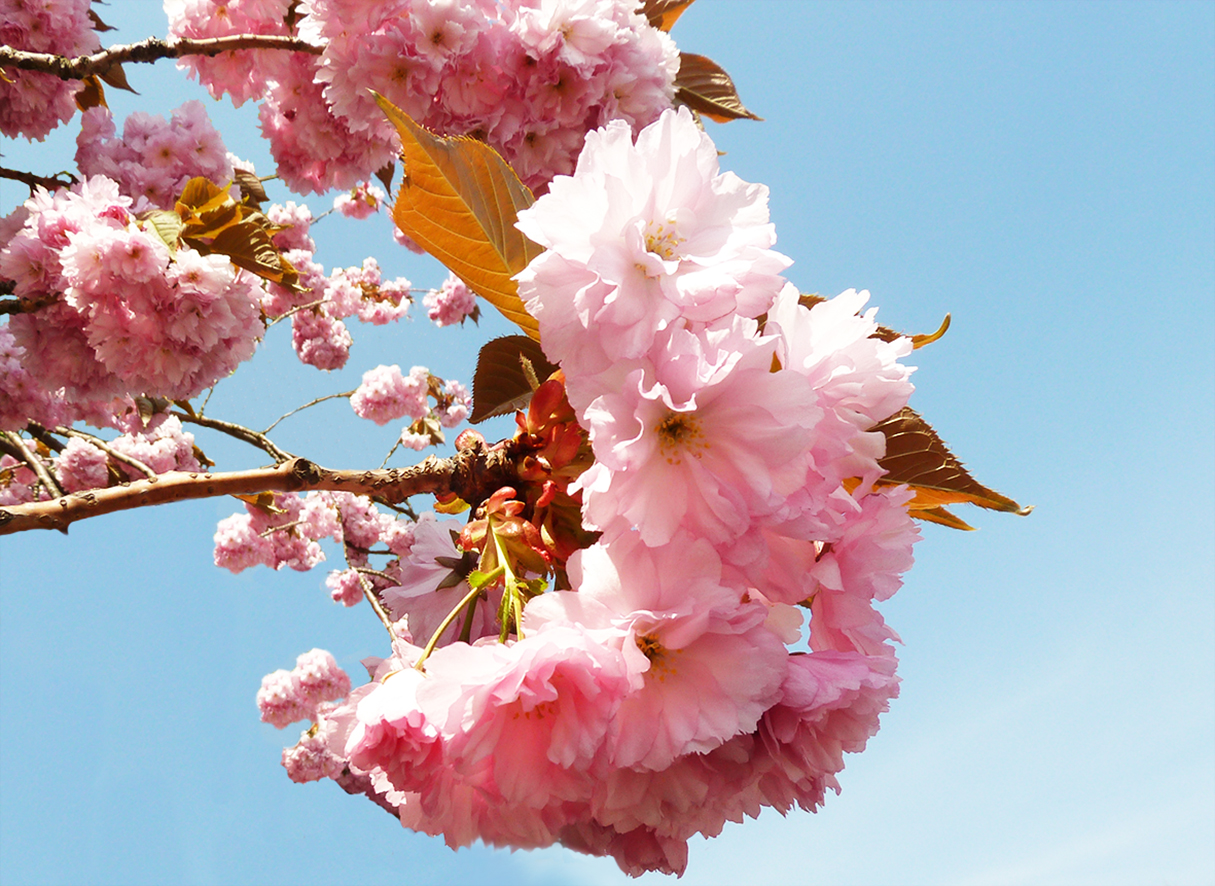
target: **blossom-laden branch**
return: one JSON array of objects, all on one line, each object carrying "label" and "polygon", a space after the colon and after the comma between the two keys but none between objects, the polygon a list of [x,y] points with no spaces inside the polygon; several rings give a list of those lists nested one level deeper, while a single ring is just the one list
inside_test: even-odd
[{"label": "blossom-laden branch", "polygon": [[320,55],[324,48],[295,37],[276,35],[234,35],[214,38],[149,38],[135,43],[111,47],[89,55],[69,59],[55,54],[25,51],[6,47],[0,48],[0,69],[7,67],[48,73],[65,80],[80,80],[92,75],[104,75],[114,66],[127,62],[146,63],[197,55],[212,57],[228,51],[248,49],[276,49]]},{"label": "blossom-laden branch", "polygon": [[344,491],[392,504],[418,494],[452,493],[466,501],[478,501],[509,481],[514,472],[507,450],[474,446],[445,459],[431,457],[411,468],[379,470],[337,470],[324,468],[302,457],[270,467],[222,473],[171,471],[149,479],[61,496],[54,499],[0,508],[0,536],[33,529],[55,529],[66,532],[71,523],[105,514],[179,501],[231,495],[253,495],[264,492]]}]

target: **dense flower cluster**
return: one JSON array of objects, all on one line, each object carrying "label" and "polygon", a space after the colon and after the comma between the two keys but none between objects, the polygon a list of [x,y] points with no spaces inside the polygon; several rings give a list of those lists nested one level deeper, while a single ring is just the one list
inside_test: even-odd
[{"label": "dense flower cluster", "polygon": [[[0,0],[0,44],[16,49],[57,54],[72,57],[96,51],[101,46],[89,13],[90,0],[61,0],[51,3],[34,0]],[[0,77],[0,132],[7,136],[41,140],[60,123],[71,118],[76,110],[74,96],[81,86],[80,81],[65,81],[53,74],[9,68]]]},{"label": "dense flower cluster", "polygon": [[470,317],[475,321],[480,316],[475,294],[471,292],[465,283],[452,273],[444,281],[438,290],[433,291],[424,296],[423,303],[427,309],[429,319],[439,327],[461,324]]},{"label": "dense flower cluster", "polygon": [[42,388],[75,403],[143,392],[175,398],[193,397],[251,356],[264,328],[259,307],[262,292],[259,279],[235,267],[224,255],[203,255],[184,244],[173,253],[154,227],[135,214],[135,203],[112,179],[95,175],[70,188],[49,192],[41,187],[20,211],[24,224],[0,247],[0,276],[15,281],[16,296],[53,301],[38,314],[20,314],[9,320],[9,333],[21,353],[22,367]]},{"label": "dense flower cluster", "polygon": [[121,192],[134,198],[144,197],[157,208],[171,209],[189,179],[200,176],[217,183],[231,182],[233,175],[233,159],[226,150],[219,134],[213,127],[201,102],[189,101],[173,111],[170,120],[144,113],[133,113],[125,120],[122,139],[116,138],[116,127],[108,108],[93,108],[82,115],[76,160],[79,169],[86,176],[102,175],[119,183]]},{"label": "dense flower cluster", "polygon": [[[898,686],[890,631],[873,605],[897,589],[917,535],[902,490],[875,489],[884,442],[870,427],[903,407],[910,392],[907,339],[882,340],[863,293],[850,292],[808,308],[780,274],[790,262],[774,251],[764,189],[718,170],[716,149],[686,111],[668,112],[634,139],[627,125],[615,122],[589,136],[573,177],[561,177],[519,220],[520,229],[548,249],[518,278],[548,357],[562,366],[571,412],[585,432],[543,450],[550,470],[568,462],[582,438],[594,459],[567,476],[588,536],[564,561],[560,588],[539,594],[534,582],[550,568],[560,525],[538,516],[559,490],[546,480],[541,498],[503,488],[465,526],[424,515],[378,594],[398,633],[390,658],[366,662],[373,680],[318,717],[299,748],[315,778],[337,769],[363,779],[409,828],[444,837],[450,845],[564,846],[614,858],[626,872],[683,871],[691,835],[711,835],[765,807],[815,809],[837,785],[844,752],[861,751]],[[506,565],[506,577],[472,584],[469,555]],[[331,583],[336,599],[353,593],[352,580],[340,572]]]},{"label": "dense flower cluster", "polygon": [[[635,0],[400,0],[377,4],[316,0],[299,8],[298,35],[325,47],[322,57],[249,50],[181,61],[216,97],[228,92],[236,103],[263,98],[260,120],[283,179],[300,193],[353,188],[394,159],[396,136],[368,92],[373,88],[430,129],[449,134],[473,134],[497,148],[531,188],[541,191],[554,174],[571,172],[585,132],[616,118],[635,128],[649,123],[672,102],[679,58],[672,41],[637,12]],[[236,34],[289,34],[287,1],[218,3],[213,0],[165,0],[172,35],[196,37]]]}]

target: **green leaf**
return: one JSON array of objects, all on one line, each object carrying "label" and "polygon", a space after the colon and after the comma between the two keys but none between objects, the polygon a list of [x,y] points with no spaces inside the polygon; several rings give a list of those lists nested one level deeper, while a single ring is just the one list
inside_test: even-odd
[{"label": "green leaf", "polygon": [[545,357],[539,344],[526,336],[516,335],[497,338],[485,344],[480,350],[473,380],[473,409],[469,420],[474,424],[498,415],[508,414],[528,406],[533,390],[524,361],[531,366],[534,378],[544,381],[558,368]]},{"label": "green leaf", "polygon": [[175,256],[181,236],[185,226],[178,214],[171,210],[153,210],[139,216],[140,222],[146,222],[148,227],[165,243],[169,250],[171,256]]},{"label": "green leaf", "polygon": [[398,228],[463,280],[469,288],[487,300],[534,339],[539,339],[538,322],[525,310],[513,278],[543,251],[515,228],[518,211],[531,205],[535,198],[499,154],[483,142],[467,137],[443,138],[427,130],[378,93],[376,100],[399,132],[402,143],[402,182],[392,215]]}]

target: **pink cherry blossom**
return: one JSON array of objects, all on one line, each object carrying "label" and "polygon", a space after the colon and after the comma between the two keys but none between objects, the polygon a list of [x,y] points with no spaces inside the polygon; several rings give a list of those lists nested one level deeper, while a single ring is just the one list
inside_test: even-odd
[{"label": "pink cherry blossom", "polygon": [[380,366],[366,372],[360,385],[350,399],[352,408],[359,417],[372,420],[381,425],[406,416],[415,419],[424,417],[430,411],[427,400],[429,372],[425,367],[413,367],[408,377],[402,374],[399,365]]},{"label": "pink cherry blossom", "polygon": [[470,315],[477,311],[476,297],[462,280],[451,273],[438,290],[430,291],[422,301],[427,308],[429,319],[439,327],[461,324]]}]

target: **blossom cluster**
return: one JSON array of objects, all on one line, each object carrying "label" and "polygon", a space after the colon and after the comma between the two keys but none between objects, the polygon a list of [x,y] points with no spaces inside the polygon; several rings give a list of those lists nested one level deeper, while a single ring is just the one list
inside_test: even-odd
[{"label": "blossom cluster", "polygon": [[[69,58],[97,51],[101,46],[90,15],[90,0],[61,0],[52,4],[35,0],[0,0],[0,44],[20,50],[58,54]],[[23,137],[42,141],[51,130],[72,117],[76,110],[75,95],[81,86],[80,81],[65,81],[53,74],[9,68],[0,77],[0,132],[9,137]]]},{"label": "blossom cluster", "polygon": [[352,188],[395,159],[396,135],[368,92],[375,89],[428,128],[446,134],[472,134],[497,148],[531,188],[541,191],[554,174],[571,172],[586,131],[617,118],[636,128],[649,123],[672,102],[680,59],[672,41],[637,12],[635,0],[398,0],[376,4],[315,0],[296,9],[285,1],[165,0],[173,36],[208,37],[238,34],[290,34],[289,9],[304,15],[294,26],[297,35],[325,48],[321,56],[248,49],[180,62],[217,97],[226,93],[237,103],[261,98],[260,122],[284,181],[299,193]]},{"label": "blossom cluster", "polygon": [[117,138],[115,124],[109,110],[103,107],[90,109],[82,115],[76,159],[80,172],[86,176],[102,175],[119,183],[122,193],[137,198],[142,197],[158,208],[171,209],[188,181],[197,175],[219,183],[231,182],[235,160],[226,150],[219,133],[213,126],[202,103],[192,99],[172,112],[170,119],[137,111],[126,118],[122,138]]},{"label": "blossom cluster", "polygon": [[137,203],[113,180],[99,174],[52,193],[40,187],[12,219],[22,225],[0,244],[0,277],[15,281],[16,296],[51,302],[39,312],[18,314],[7,324],[24,369],[45,390],[70,404],[146,393],[181,399],[195,396],[251,356],[264,330],[259,304],[262,291],[258,278],[235,267],[224,255],[204,255],[184,244],[173,251],[153,225],[136,214],[147,203]]},{"label": "blossom cluster", "polygon": [[[898,687],[890,630],[873,605],[896,591],[918,533],[905,508],[910,492],[877,486],[885,439],[870,428],[902,407],[910,394],[907,338],[880,338],[866,294],[851,291],[809,307],[781,274],[790,262],[775,251],[766,190],[720,170],[713,143],[685,110],[666,112],[634,139],[627,123],[615,122],[589,135],[573,176],[555,178],[548,193],[520,215],[519,229],[547,249],[517,278],[548,358],[561,365],[574,435],[554,431],[520,478],[538,477],[538,495],[505,487],[488,499],[465,526],[424,515],[376,593],[394,624],[393,655],[365,662],[373,680],[318,715],[298,753],[358,779],[407,826],[462,846],[477,840],[516,848],[560,844],[615,859],[626,872],[683,872],[688,840],[770,807],[815,809],[838,784],[844,753],[862,750]],[[559,493],[581,505],[583,541],[559,555],[561,525],[541,515]],[[554,483],[565,463],[573,482]],[[520,431],[538,426],[530,413]]]}]

